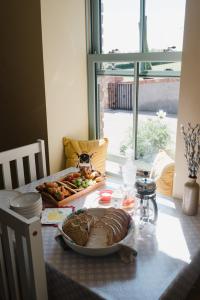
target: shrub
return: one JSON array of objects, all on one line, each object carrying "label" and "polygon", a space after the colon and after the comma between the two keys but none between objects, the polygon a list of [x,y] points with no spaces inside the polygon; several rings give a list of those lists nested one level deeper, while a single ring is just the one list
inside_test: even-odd
[{"label": "shrub", "polygon": [[[169,129],[167,125],[162,118],[157,117],[157,118],[150,119],[150,118],[144,121],[140,122],[138,127],[137,142],[137,158],[142,158],[146,156],[151,156],[159,151],[159,149],[163,149],[165,150],[168,146],[170,142],[170,133]],[[133,129],[129,128],[127,137],[123,142],[120,148],[120,152],[123,156],[124,155],[127,148],[133,148],[133,139],[132,130]]]}]

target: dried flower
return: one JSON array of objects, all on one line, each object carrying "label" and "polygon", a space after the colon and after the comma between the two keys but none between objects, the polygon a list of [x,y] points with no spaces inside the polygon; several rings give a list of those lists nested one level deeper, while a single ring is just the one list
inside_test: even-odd
[{"label": "dried flower", "polygon": [[181,125],[181,132],[182,132],[185,144],[185,155],[188,167],[189,177],[192,178],[197,178],[198,170],[199,172],[200,162],[200,123],[193,127],[192,128],[191,123],[188,123],[188,127],[185,129],[183,125]]},{"label": "dried flower", "polygon": [[164,112],[164,111],[160,109],[158,112],[156,112],[157,117],[160,119],[164,119],[166,116],[166,112]]}]

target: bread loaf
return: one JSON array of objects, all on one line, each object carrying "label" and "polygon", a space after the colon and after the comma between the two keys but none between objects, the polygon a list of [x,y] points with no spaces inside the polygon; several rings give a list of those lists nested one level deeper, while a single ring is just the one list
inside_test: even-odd
[{"label": "bread loaf", "polygon": [[103,216],[98,218],[91,215],[86,211],[79,214],[74,214],[64,222],[63,227],[63,232],[78,245],[90,247],[97,247],[101,245],[101,247],[105,246],[109,246],[122,240],[127,234],[130,221],[130,217],[127,213],[120,209],[109,208]]}]

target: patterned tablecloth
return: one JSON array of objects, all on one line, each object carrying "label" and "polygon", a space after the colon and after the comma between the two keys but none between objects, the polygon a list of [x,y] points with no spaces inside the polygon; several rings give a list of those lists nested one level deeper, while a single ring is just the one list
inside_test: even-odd
[{"label": "patterned tablecloth", "polygon": [[[138,255],[133,263],[129,264],[122,263],[117,253],[106,257],[89,257],[78,254],[70,250],[64,250],[55,240],[57,229],[51,226],[44,226],[42,229],[45,260],[59,271],[75,281],[85,286],[98,295],[105,299],[114,300],[120,299],[127,300],[138,299],[145,300],[162,299],[179,300],[183,299],[200,273],[200,215],[193,217],[189,217],[182,214],[180,206],[180,200],[158,197],[157,198],[159,213],[157,225],[146,224],[142,229],[137,228],[136,245]],[[76,208],[89,207],[98,207],[98,192],[96,191],[72,202]],[[22,192],[34,191],[36,186],[40,183],[58,178],[73,170],[69,169],[43,179],[20,188],[18,190]],[[108,185],[116,188],[118,183],[115,183],[113,179]]]}]

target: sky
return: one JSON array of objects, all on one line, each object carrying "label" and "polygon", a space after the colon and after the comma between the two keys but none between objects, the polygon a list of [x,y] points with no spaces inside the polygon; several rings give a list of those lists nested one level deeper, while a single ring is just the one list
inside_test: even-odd
[{"label": "sky", "polygon": [[[122,52],[139,52],[139,27],[138,27],[140,12],[140,0],[102,0],[104,9],[103,16],[103,52],[107,53],[113,49],[118,49]],[[182,45],[185,10],[185,0],[146,0],[147,32],[149,50],[162,50],[172,46],[176,46],[176,50],[181,51],[182,49]]]}]

